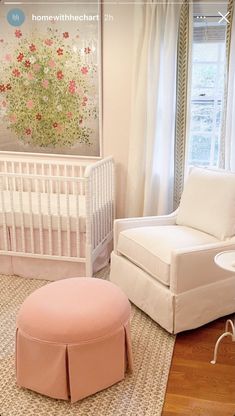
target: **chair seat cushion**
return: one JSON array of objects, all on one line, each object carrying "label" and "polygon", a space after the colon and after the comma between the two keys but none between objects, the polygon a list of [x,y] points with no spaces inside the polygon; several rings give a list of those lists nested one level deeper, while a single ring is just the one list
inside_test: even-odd
[{"label": "chair seat cushion", "polygon": [[160,226],[142,227],[125,230],[120,233],[118,242],[117,251],[154,277],[162,283],[169,286],[170,282],[170,272],[171,254],[174,249],[187,248],[204,244],[219,242],[216,238],[210,235],[189,227],[174,225],[170,225],[168,226]]}]

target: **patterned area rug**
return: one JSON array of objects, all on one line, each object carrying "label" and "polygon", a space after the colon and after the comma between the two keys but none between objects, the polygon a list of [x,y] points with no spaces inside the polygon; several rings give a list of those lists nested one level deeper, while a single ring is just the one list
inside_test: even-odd
[{"label": "patterned area rug", "polygon": [[[0,416],[129,416],[157,416],[161,414],[174,345],[175,337],[170,335],[136,307],[132,306],[132,319],[131,328],[134,363],[134,372],[126,376],[125,380],[101,392],[73,404],[65,401],[52,399],[22,388],[18,388],[15,381],[14,354],[15,318],[21,304],[30,293],[48,282],[41,280],[25,279],[13,276],[0,276]],[[97,275],[107,279],[107,269]]]}]

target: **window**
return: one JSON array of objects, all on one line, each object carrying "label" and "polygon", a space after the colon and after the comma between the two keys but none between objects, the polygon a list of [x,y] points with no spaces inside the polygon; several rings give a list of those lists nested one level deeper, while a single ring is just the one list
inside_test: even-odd
[{"label": "window", "polygon": [[218,166],[222,116],[223,109],[224,87],[224,79],[226,60],[226,47],[225,43],[226,33],[226,25],[219,25],[217,17],[200,18],[195,16],[194,23],[192,58],[191,103],[190,124],[190,128],[188,148],[188,164],[192,165],[207,166]]}]

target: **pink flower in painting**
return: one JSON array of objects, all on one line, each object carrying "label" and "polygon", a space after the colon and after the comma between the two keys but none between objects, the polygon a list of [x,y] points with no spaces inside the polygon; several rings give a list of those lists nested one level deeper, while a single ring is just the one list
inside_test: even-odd
[{"label": "pink flower in painting", "polygon": [[50,68],[54,68],[55,66],[56,65],[54,60],[52,58],[50,61],[49,59],[48,65]]},{"label": "pink flower in painting", "polygon": [[58,48],[57,50],[57,54],[60,56],[63,55],[63,49],[62,48]]},{"label": "pink flower in painting", "polygon": [[29,47],[29,49],[31,52],[35,52],[36,50],[36,46],[33,44],[32,43]]},{"label": "pink flower in painting", "polygon": [[20,77],[21,74],[19,70],[16,68],[15,70],[14,68],[12,72],[13,76],[18,77]]},{"label": "pink flower in painting", "polygon": [[58,123],[56,122],[54,122],[53,125],[54,128],[57,128],[58,127]]},{"label": "pink flower in painting", "polygon": [[26,104],[26,105],[28,109],[32,109],[34,107],[34,103],[33,100],[29,100]]},{"label": "pink flower in painting", "polygon": [[22,33],[21,30],[17,29],[16,31],[15,29],[15,36],[18,38],[22,37]]},{"label": "pink flower in painting", "polygon": [[71,112],[67,112],[67,116],[69,120],[70,119],[73,117],[73,113]]},{"label": "pink flower in painting", "polygon": [[86,54],[90,54],[91,52],[91,51],[90,47],[86,47],[85,49],[84,47],[84,51]]},{"label": "pink flower in painting", "polygon": [[33,80],[34,78],[34,76],[32,72],[29,72],[28,74],[28,78],[29,80]]},{"label": "pink flower in painting", "polygon": [[45,45],[50,46],[52,46],[53,42],[51,39],[47,39],[44,41]]},{"label": "pink flower in painting", "polygon": [[41,67],[39,64],[34,64],[33,68],[35,72],[39,72],[39,71]]},{"label": "pink flower in painting", "polygon": [[5,88],[6,89],[4,84],[0,84],[0,92],[5,92]]},{"label": "pink flower in painting", "polygon": [[61,70],[57,72],[57,79],[62,80],[64,77],[63,73]]},{"label": "pink flower in painting", "polygon": [[11,114],[9,117],[9,120],[13,123],[15,123],[17,120],[17,118],[15,114]]},{"label": "pink flower in painting", "polygon": [[69,91],[72,95],[73,94],[76,92],[76,84],[74,80],[71,80],[69,83]]},{"label": "pink flower in painting", "polygon": [[18,57],[17,55],[17,60],[18,62],[22,62],[23,58],[24,58],[24,54],[23,53],[19,53]]},{"label": "pink flower in painting", "polygon": [[49,81],[47,80],[43,80],[42,82],[42,86],[47,89],[49,85]]},{"label": "pink flower in painting", "polygon": [[29,128],[28,127],[25,131],[25,132],[27,135],[31,135],[32,134],[32,130]]},{"label": "pink flower in painting", "polygon": [[39,122],[42,118],[42,117],[40,113],[39,112],[36,116],[36,118]]},{"label": "pink flower in painting", "polygon": [[12,61],[12,56],[10,54],[6,54],[4,58],[5,58],[5,61],[10,62]]},{"label": "pink flower in painting", "polygon": [[88,68],[86,67],[82,67],[81,70],[82,74],[86,75],[88,72]]},{"label": "pink flower in painting", "polygon": [[69,33],[68,32],[64,32],[63,35],[64,38],[69,38]]},{"label": "pink flower in painting", "polygon": [[26,60],[24,64],[26,68],[29,68],[31,65],[30,61],[28,60]]}]

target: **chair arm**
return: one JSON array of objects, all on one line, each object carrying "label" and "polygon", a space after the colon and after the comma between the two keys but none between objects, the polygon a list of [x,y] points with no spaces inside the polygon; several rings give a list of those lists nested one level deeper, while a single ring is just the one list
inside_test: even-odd
[{"label": "chair arm", "polygon": [[214,259],[215,255],[222,251],[231,250],[235,250],[235,242],[222,242],[203,245],[189,248],[190,249],[181,249],[173,250],[171,260],[170,290],[174,293],[177,294],[193,289],[197,287],[207,285],[232,277],[233,273],[222,269],[215,264]]},{"label": "chair arm", "polygon": [[176,224],[177,210],[172,213],[168,215],[156,216],[140,217],[130,218],[118,219],[114,221],[114,250],[116,253],[116,250],[118,239],[120,232],[129,229],[142,227],[153,226],[172,225]]}]

